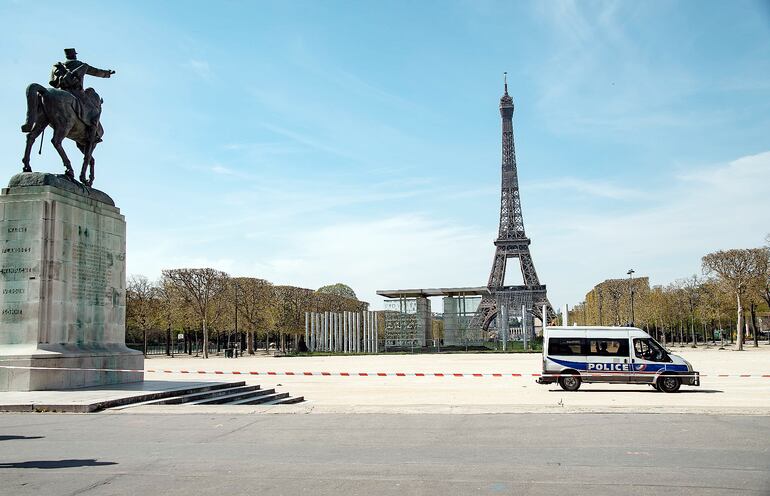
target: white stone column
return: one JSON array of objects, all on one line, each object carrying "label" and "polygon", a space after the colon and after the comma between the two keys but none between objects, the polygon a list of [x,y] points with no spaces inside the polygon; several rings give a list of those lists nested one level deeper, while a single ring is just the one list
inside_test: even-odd
[{"label": "white stone column", "polygon": [[362,350],[364,353],[368,353],[368,311],[362,312],[363,321],[363,325]]},{"label": "white stone column", "polygon": [[370,329],[369,338],[369,345],[370,353],[375,353],[375,338],[376,338],[374,329],[374,325],[375,313],[373,312],[369,312],[369,325]]},{"label": "white stone column", "polygon": [[360,352],[361,350],[360,344],[361,332],[361,313],[356,311],[355,342],[355,352]]},{"label": "white stone column", "polygon": [[340,335],[340,315],[338,311],[334,315],[334,351],[340,351],[340,342],[341,344]]},{"label": "white stone column", "polygon": [[338,317],[337,313],[332,313],[331,316],[332,326],[333,346],[332,348],[334,352],[338,351],[338,344],[339,342],[337,328],[338,330]]},{"label": "white stone column", "polygon": [[562,315],[563,313],[563,326],[569,326],[569,308],[567,304],[565,304],[564,303]]},{"label": "white stone column", "polygon": [[352,312],[348,312],[348,324],[346,332],[346,353],[350,353],[351,351],[352,338],[351,337],[351,332],[353,324],[353,316]]},{"label": "white stone column", "polygon": [[324,319],[326,322],[326,351],[333,351],[331,346],[332,342],[332,335],[331,320],[329,317],[329,312],[324,312]]},{"label": "white stone column", "polygon": [[305,344],[309,351],[310,347],[309,340],[309,312],[305,311],[305,332],[304,336],[305,340]]},{"label": "white stone column", "polygon": [[373,316],[374,320],[374,353],[378,353],[379,349],[378,332],[378,320],[376,312],[375,311]]},{"label": "white stone column", "polygon": [[353,312],[348,312],[350,315],[349,319],[348,334],[348,353],[353,353],[353,330],[355,329],[356,321],[356,314]]},{"label": "white stone column", "polygon": [[316,345],[318,337],[318,327],[316,324],[316,319],[317,321],[319,315],[314,312],[313,313],[313,318],[310,319],[310,324],[312,331],[312,336],[311,340],[313,344],[313,351],[317,350],[316,349]]},{"label": "white stone column", "polygon": [[500,306],[499,312],[500,320],[499,318],[500,337],[502,341],[502,347],[503,351],[507,351],[507,346],[509,331],[509,322],[508,305],[507,301]]},{"label": "white stone column", "polygon": [[352,312],[346,312],[347,317],[346,321],[345,338],[345,352],[350,354],[350,346],[351,342],[350,335],[350,330],[352,326]]},{"label": "white stone column", "polygon": [[313,343],[314,339],[314,331],[313,312],[310,312],[310,316],[309,314],[310,320],[310,340],[308,343],[308,347],[310,351],[314,351]]},{"label": "white stone column", "polygon": [[372,319],[374,314],[373,312],[369,312],[369,353],[374,353],[374,322]]},{"label": "white stone column", "polygon": [[521,321],[523,336],[523,347],[526,351],[528,347],[528,336],[527,317],[526,306],[522,304],[521,317]]},{"label": "white stone column", "polygon": [[353,350],[353,332],[355,320],[355,316],[353,312],[349,312],[348,338],[347,352],[352,354]]},{"label": "white stone column", "polygon": [[320,321],[318,324],[320,326],[321,334],[321,351],[326,351],[326,345],[327,341],[326,336],[326,312],[322,312],[318,317]]}]

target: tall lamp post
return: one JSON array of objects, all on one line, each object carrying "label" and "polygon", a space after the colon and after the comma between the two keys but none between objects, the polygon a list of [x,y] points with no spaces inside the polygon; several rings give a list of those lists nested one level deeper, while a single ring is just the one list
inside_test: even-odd
[{"label": "tall lamp post", "polygon": [[598,310],[599,326],[603,326],[602,311],[602,292],[601,288],[597,288],[598,300]]},{"label": "tall lamp post", "polygon": [[235,338],[238,342],[237,346],[240,347],[241,354],[243,354],[242,340],[240,338],[239,340],[238,327],[238,282],[236,279],[234,286],[234,301],[235,305],[234,320],[234,324]]},{"label": "tall lamp post", "polygon": [[634,293],[632,281],[632,277],[635,271],[633,269],[629,269],[627,273],[629,277],[630,304],[631,312],[631,326],[634,327]]}]

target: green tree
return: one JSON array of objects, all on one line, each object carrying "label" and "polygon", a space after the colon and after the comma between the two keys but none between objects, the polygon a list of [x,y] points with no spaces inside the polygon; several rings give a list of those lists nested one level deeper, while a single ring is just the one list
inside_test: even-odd
[{"label": "green tree", "polygon": [[180,294],[184,301],[194,309],[201,322],[203,337],[203,357],[208,359],[208,344],[209,340],[208,325],[209,318],[218,313],[218,305],[222,304],[222,295],[227,288],[228,274],[212,268],[186,268],[180,269],[163,270],[163,276],[168,282],[173,285],[176,291]]},{"label": "green tree", "polygon": [[254,354],[254,337],[260,329],[268,330],[275,327],[277,319],[277,298],[276,289],[272,283],[263,279],[242,277],[233,279],[238,288],[238,314],[241,324],[248,334],[247,345],[248,354]]},{"label": "green tree", "polygon": [[330,285],[323,286],[316,291],[321,294],[328,294],[352,299],[357,300],[357,297],[353,289],[346,285],[342,283],[338,283]]},{"label": "green tree", "polygon": [[736,299],[737,307],[737,338],[738,350],[743,350],[744,332],[744,311],[743,307],[745,295],[762,275],[762,261],[766,256],[766,251],[762,248],[754,249],[735,249],[719,251],[705,255],[702,259],[702,266],[705,274],[716,274],[718,279],[733,295]]},{"label": "green tree", "polygon": [[147,356],[147,334],[153,327],[159,306],[158,291],[157,285],[152,283],[148,278],[142,275],[133,275],[127,280],[126,293],[126,321],[128,329],[141,331],[142,335],[143,351],[144,355]]},{"label": "green tree", "polygon": [[690,331],[692,341],[691,346],[696,348],[695,319],[695,313],[701,301],[703,290],[701,280],[695,275],[690,276],[690,277],[680,280],[678,284],[679,289],[684,300],[689,314]]}]

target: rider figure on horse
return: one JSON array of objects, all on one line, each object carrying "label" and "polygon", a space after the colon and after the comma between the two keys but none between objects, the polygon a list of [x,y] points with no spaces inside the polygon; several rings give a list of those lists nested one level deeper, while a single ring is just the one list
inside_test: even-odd
[{"label": "rider figure on horse", "polygon": [[[108,78],[116,71],[99,69],[77,59],[77,51],[73,48],[66,48],[64,51],[66,60],[55,64],[52,69],[51,78],[49,83],[52,87],[66,91],[75,96],[78,103],[76,110],[79,118],[90,128],[96,129],[101,111],[101,99],[93,88],[84,89],[83,83],[86,75]],[[29,115],[28,120],[22,127],[23,132],[31,131],[34,121],[29,123]]]},{"label": "rider figure on horse", "polygon": [[[100,119],[102,100],[92,88],[84,89],[83,81],[86,75],[108,78],[116,71],[99,69],[78,60],[75,48],[64,49],[66,60],[55,64],[51,73],[50,88],[33,82],[26,88],[27,112],[25,124],[20,129],[27,134],[25,152],[22,160],[24,172],[31,172],[30,157],[32,146],[36,139],[42,135],[47,127],[51,126],[54,135],[51,142],[61,158],[67,178],[74,179],[74,172],[62,144],[65,138],[72,139],[83,154],[83,164],[79,178],[83,184],[90,187],[93,183],[95,161],[93,157],[93,149],[102,139],[104,132]],[[90,175],[86,176],[86,169],[90,167]]]}]

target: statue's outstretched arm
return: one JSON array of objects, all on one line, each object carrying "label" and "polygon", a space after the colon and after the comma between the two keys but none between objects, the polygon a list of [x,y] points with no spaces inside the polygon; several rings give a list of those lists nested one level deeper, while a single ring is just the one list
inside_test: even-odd
[{"label": "statue's outstretched arm", "polygon": [[93,67],[94,66],[86,65],[86,74],[93,76],[104,78],[109,78],[112,74],[116,74],[114,70],[105,70]]}]

